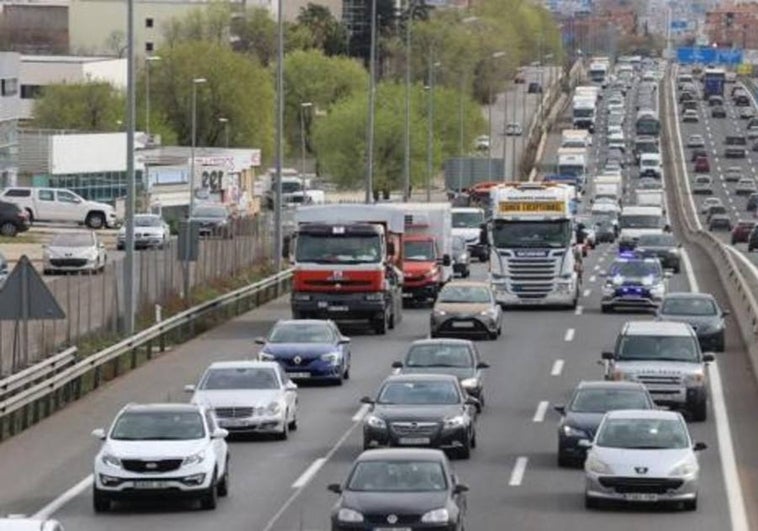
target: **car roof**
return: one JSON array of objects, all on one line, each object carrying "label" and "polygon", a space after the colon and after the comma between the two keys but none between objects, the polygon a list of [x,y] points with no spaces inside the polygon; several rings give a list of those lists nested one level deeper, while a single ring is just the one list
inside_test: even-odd
[{"label": "car roof", "polygon": [[224,369],[259,368],[267,368],[274,369],[280,364],[275,361],[243,360],[231,360],[229,361],[220,361],[214,362],[209,365],[208,369]]},{"label": "car roof", "polygon": [[456,376],[447,374],[423,373],[403,373],[399,374],[395,374],[388,376],[385,380],[385,382],[396,381],[447,381],[458,382],[458,378]]},{"label": "car roof", "polygon": [[448,345],[457,345],[474,346],[473,342],[469,340],[454,338],[435,338],[433,339],[427,338],[413,341],[410,346],[423,345],[433,345],[437,344]]},{"label": "car roof", "polygon": [[142,404],[132,403],[125,406],[124,410],[131,412],[190,412],[197,411],[203,407],[201,405],[186,403],[148,403]]},{"label": "car roof", "polygon": [[582,389],[621,389],[640,390],[644,390],[645,386],[639,382],[625,381],[618,381],[598,380],[586,381],[584,380],[579,382],[576,388],[577,390]]},{"label": "car roof", "polygon": [[288,325],[313,324],[330,324],[330,320],[322,319],[279,319],[275,324],[275,326],[280,325]]},{"label": "car roof", "polygon": [[470,280],[456,280],[446,283],[444,287],[451,286],[476,287],[483,287],[490,288],[490,284],[486,282],[482,281]]},{"label": "car roof", "polygon": [[443,451],[438,449],[424,448],[380,448],[366,450],[361,453],[356,460],[361,461],[408,460],[408,461],[415,460],[445,461],[445,455]]},{"label": "car roof", "polygon": [[660,321],[631,321],[624,324],[622,331],[622,335],[636,335],[659,336],[671,336],[690,337],[695,334],[689,324],[680,322]]},{"label": "car roof", "polygon": [[651,409],[647,410],[614,410],[610,411],[605,414],[605,419],[649,419],[672,420],[676,420],[681,419],[681,414],[675,411],[655,409]]}]

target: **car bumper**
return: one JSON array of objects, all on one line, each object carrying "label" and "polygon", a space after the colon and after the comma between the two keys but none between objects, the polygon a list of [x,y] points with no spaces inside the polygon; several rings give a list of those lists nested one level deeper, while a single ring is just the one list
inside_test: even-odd
[{"label": "car bumper", "polygon": [[468,431],[466,427],[446,428],[437,428],[434,433],[414,434],[398,434],[390,428],[380,429],[371,427],[364,424],[363,438],[365,447],[425,447],[443,449],[454,449],[463,447],[466,443],[468,436]]},{"label": "car bumper", "polygon": [[552,289],[544,293],[536,293],[526,290],[520,294],[513,291],[509,287],[508,283],[494,282],[491,284],[497,302],[502,306],[573,306],[576,296],[576,285],[567,284],[567,291],[555,289],[557,285],[553,284]]},{"label": "car bumper", "polygon": [[260,416],[245,418],[226,418],[224,417],[218,418],[218,426],[227,430],[231,433],[282,433],[286,421],[283,413],[278,415]]},{"label": "car bumper", "polygon": [[602,296],[601,304],[603,307],[624,308],[634,309],[635,308],[642,308],[647,309],[654,308],[658,308],[662,302],[662,298],[649,295],[640,296],[624,295],[618,295],[614,294],[609,296],[605,295]]},{"label": "car bumper", "polygon": [[375,522],[347,523],[337,522],[333,520],[331,527],[332,531],[364,531],[389,530],[402,531],[406,530],[419,531],[456,531],[460,528],[454,523],[444,524],[430,524],[424,523],[402,524],[396,524],[392,526],[388,526],[385,522]]},{"label": "car bumper", "polygon": [[309,362],[306,360],[301,362],[301,364],[295,364],[290,360],[277,359],[291,380],[308,381],[330,380],[341,377],[343,370],[342,364],[335,364],[317,359]]},{"label": "car bumper", "polygon": [[103,467],[96,470],[94,476],[94,485],[100,493],[106,494],[110,499],[133,498],[153,498],[157,495],[163,496],[190,497],[199,495],[211,487],[213,479],[213,468],[188,467],[184,470],[177,470],[165,473],[133,473],[123,470],[107,470]]},{"label": "car bumper", "polygon": [[[384,298],[380,300],[367,300],[366,296],[374,294],[364,293],[336,294],[331,293],[295,293],[291,298],[292,311],[304,317],[325,318],[337,321],[354,321],[381,318],[386,310],[387,304]],[[301,296],[309,296],[310,300],[302,300]]]},{"label": "car bumper", "polygon": [[455,337],[463,335],[479,335],[496,333],[498,329],[499,324],[495,318],[487,316],[465,317],[450,316],[438,317],[432,316],[430,323],[430,329],[432,333],[438,336],[450,336]]},{"label": "car bumper", "polygon": [[64,264],[54,264],[48,259],[43,261],[43,270],[46,271],[69,272],[89,271],[93,271],[98,267],[97,260],[86,260],[86,262],[80,265],[68,263]]},{"label": "car bumper", "polygon": [[587,497],[598,499],[621,501],[635,503],[648,503],[682,501],[696,499],[698,491],[698,480],[697,475],[678,477],[648,478],[605,476],[586,471],[586,488],[585,493]]},{"label": "car bumper", "polygon": [[[156,248],[161,247],[166,242],[161,238],[155,238],[153,239],[135,239],[134,243],[135,249],[139,249]],[[125,239],[119,238],[117,242],[117,247],[119,250],[125,248]]]},{"label": "car bumper", "polygon": [[677,410],[685,410],[693,407],[706,399],[706,391],[704,387],[686,387],[645,384],[648,391],[656,404],[662,406]]}]

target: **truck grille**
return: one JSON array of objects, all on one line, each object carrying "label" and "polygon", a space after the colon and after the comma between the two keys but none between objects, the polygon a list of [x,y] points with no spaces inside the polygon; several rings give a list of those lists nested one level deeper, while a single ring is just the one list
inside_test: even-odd
[{"label": "truck grille", "polygon": [[134,460],[122,460],[122,465],[125,470],[133,472],[167,472],[177,470],[181,466],[183,459],[167,459],[150,461],[148,460]]},{"label": "truck grille", "polygon": [[679,385],[681,382],[681,377],[673,375],[639,375],[637,379],[642,383],[646,385]]},{"label": "truck grille", "polygon": [[680,479],[655,478],[617,477],[602,477],[598,479],[602,486],[608,488],[613,488],[616,492],[624,494],[629,493],[664,494],[669,491],[679,489],[684,481]]},{"label": "truck grille", "polygon": [[391,426],[394,433],[401,436],[405,436],[409,435],[414,436],[432,436],[438,431],[438,423],[434,422],[392,422]]},{"label": "truck grille", "polygon": [[251,407],[228,407],[226,408],[215,408],[214,412],[217,418],[247,418],[252,417],[254,413],[254,409]]},{"label": "truck grille", "polygon": [[307,285],[323,287],[332,287],[337,285],[344,286],[371,286],[371,281],[355,280],[310,280],[305,282]]},{"label": "truck grille", "polygon": [[507,269],[507,274],[511,280],[511,290],[521,299],[540,299],[545,297],[554,290],[554,281],[560,267],[562,254],[558,255],[540,257],[532,256],[527,257],[511,256],[502,256]]}]

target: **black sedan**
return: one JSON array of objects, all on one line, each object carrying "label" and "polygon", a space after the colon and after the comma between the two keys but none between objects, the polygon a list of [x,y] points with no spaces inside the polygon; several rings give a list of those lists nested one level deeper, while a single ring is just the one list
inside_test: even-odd
[{"label": "black sedan", "polygon": [[672,269],[675,273],[679,273],[681,268],[681,246],[670,233],[665,233],[661,234],[644,234],[640,236],[637,244],[636,251],[644,256],[657,257],[665,269]]},{"label": "black sedan", "polygon": [[578,442],[584,440],[592,441],[599,425],[605,413],[612,410],[627,409],[655,409],[654,401],[643,384],[635,382],[605,381],[582,381],[575,389],[567,406],[557,405],[553,407],[562,417],[558,427],[558,466],[563,467],[583,464],[586,456],[586,448]]},{"label": "black sedan", "polygon": [[192,212],[190,219],[190,223],[198,223],[199,236],[212,236],[228,238],[232,237],[232,218],[230,213],[224,205],[203,204],[196,207]]},{"label": "black sedan", "polygon": [[452,450],[461,458],[468,459],[472,450],[476,445],[475,419],[478,400],[466,394],[455,376],[438,374],[400,374],[390,376],[384,381],[375,400],[365,397],[360,401],[372,406],[363,422],[363,448],[367,449],[377,446],[433,447]]},{"label": "black sedan", "polygon": [[473,341],[458,339],[422,339],[412,343],[403,361],[396,361],[391,365],[402,374],[450,374],[456,376],[464,390],[469,394],[477,398],[479,402],[478,413],[483,407],[485,402],[484,393],[484,380],[482,370],[488,368],[488,364],[481,361],[479,353]]},{"label": "black sedan", "polygon": [[697,335],[702,351],[708,351],[724,352],[725,344],[725,317],[729,315],[729,311],[721,309],[715,298],[711,294],[703,293],[676,292],[665,295],[657,314],[657,319],[664,321],[686,322],[693,328]]},{"label": "black sedan", "polygon": [[463,531],[468,487],[459,482],[443,452],[431,449],[385,449],[365,451],[355,460],[344,484],[330,484],[327,489],[341,496],[332,509],[331,520],[331,531],[424,530],[433,531]]}]

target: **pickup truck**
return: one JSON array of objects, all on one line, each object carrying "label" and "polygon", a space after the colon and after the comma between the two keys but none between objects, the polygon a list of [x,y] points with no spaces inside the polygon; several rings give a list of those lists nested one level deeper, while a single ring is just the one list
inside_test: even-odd
[{"label": "pickup truck", "polygon": [[0,190],[0,200],[15,204],[28,213],[30,222],[40,221],[47,222],[62,222],[83,224],[92,229],[99,229],[107,227],[113,228],[119,225],[115,210],[112,206],[104,203],[89,201],[69,190],[60,188],[10,187]]}]

